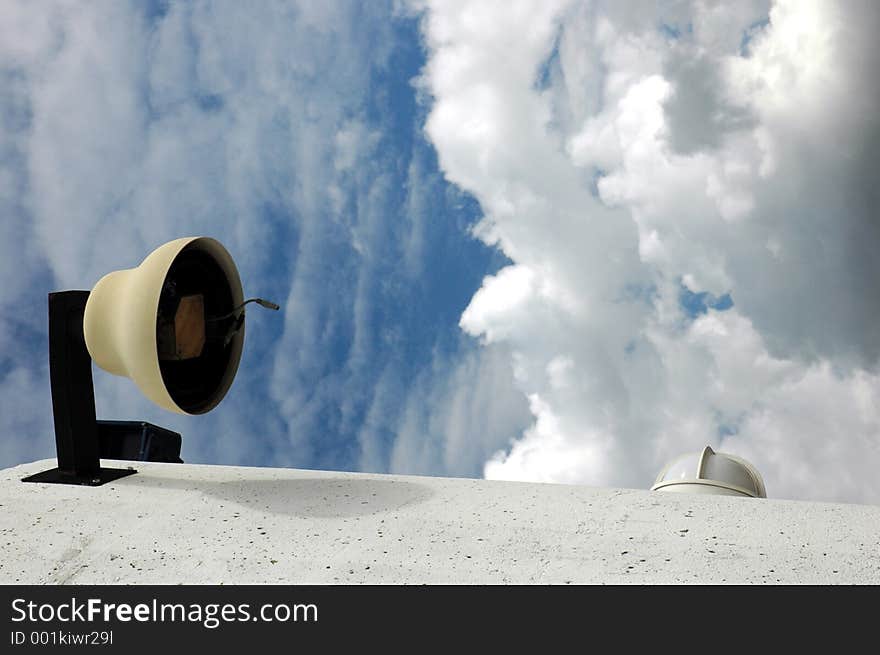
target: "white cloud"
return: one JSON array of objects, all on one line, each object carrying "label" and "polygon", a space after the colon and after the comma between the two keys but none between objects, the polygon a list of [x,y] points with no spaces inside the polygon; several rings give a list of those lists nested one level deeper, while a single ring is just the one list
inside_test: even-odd
[{"label": "white cloud", "polygon": [[437,354],[430,369],[424,372],[409,395],[397,429],[397,436],[391,456],[390,471],[411,474],[481,476],[484,462],[500,448],[508,446],[528,422],[529,414],[521,395],[514,386],[509,352],[503,347],[489,346],[479,351],[471,350],[463,357],[451,359]]},{"label": "white cloud", "polygon": [[[514,265],[485,281],[462,316],[463,329],[511,352],[517,386],[528,399],[535,422],[516,443],[487,462],[486,476],[647,487],[667,458],[709,443],[744,454],[763,471],[771,496],[878,502],[880,487],[868,470],[878,465],[878,334],[880,265],[873,252],[880,230],[873,214],[879,200],[872,176],[880,126],[876,112],[878,51],[872,41],[880,13],[873,3],[780,2],[774,4],[682,2],[648,8],[642,3],[525,4],[512,11],[490,3],[430,3],[423,30],[431,53],[422,83],[434,101],[426,126],[447,177],[477,197],[486,215],[476,234],[505,251]],[[735,308],[690,318],[680,304],[683,280],[692,293],[732,294]]]}]

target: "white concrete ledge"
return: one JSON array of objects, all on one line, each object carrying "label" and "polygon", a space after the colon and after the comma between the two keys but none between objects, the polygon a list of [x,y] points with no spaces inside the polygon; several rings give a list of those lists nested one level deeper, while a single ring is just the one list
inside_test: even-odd
[{"label": "white concrete ledge", "polygon": [[55,466],[53,459],[0,470],[0,583],[220,584],[265,583],[836,583],[880,584],[880,507],[669,494],[560,485],[297,470],[103,461],[106,467],[136,466],[139,473],[99,487],[22,483],[19,478]]}]

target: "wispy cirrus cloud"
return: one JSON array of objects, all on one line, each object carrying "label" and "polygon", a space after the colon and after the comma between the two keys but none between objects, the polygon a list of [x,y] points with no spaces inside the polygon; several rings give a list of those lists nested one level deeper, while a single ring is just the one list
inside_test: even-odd
[{"label": "wispy cirrus cloud", "polygon": [[[281,316],[250,312],[244,359],[235,384],[220,409],[198,419],[171,415],[150,406],[128,381],[95,373],[99,417],[144,419],[182,431],[187,461],[336,468],[407,469],[407,459],[391,455],[415,393],[436,396],[460,361],[477,367],[484,355],[458,336],[457,318],[482,276],[496,268],[497,257],[466,233],[475,215],[473,201],[444,182],[420,126],[423,112],[410,81],[422,64],[417,18],[389,4],[267,2],[252,6],[239,3],[9,3],[1,8],[0,70],[3,77],[0,200],[4,214],[0,266],[9,283],[0,321],[0,374],[4,465],[53,453],[45,347],[45,293],[58,288],[89,288],[107,271],[136,265],[155,246],[182,235],[205,234],[223,241],[238,263],[246,292],[272,298],[284,305]],[[425,472],[452,472],[480,464],[437,460],[417,464]],[[494,436],[493,451],[518,430]]]}]

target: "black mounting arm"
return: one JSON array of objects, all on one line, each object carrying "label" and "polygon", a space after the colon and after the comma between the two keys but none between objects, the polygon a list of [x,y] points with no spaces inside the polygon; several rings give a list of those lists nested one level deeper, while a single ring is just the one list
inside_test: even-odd
[{"label": "black mounting arm", "polygon": [[86,347],[83,332],[83,315],[90,291],[63,291],[48,294],[49,318],[49,365],[58,467],[23,478],[27,482],[58,483],[96,486],[135,473],[135,469],[113,469],[100,467],[101,451],[91,368],[91,358]]}]

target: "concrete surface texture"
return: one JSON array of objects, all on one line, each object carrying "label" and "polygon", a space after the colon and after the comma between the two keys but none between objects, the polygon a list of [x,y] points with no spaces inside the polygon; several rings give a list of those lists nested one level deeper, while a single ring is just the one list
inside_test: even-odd
[{"label": "concrete surface texture", "polygon": [[475,584],[520,583],[880,583],[880,507],[692,495],[560,485],[281,469],[104,461],[104,466],[135,466],[139,473],[99,487],[23,483],[21,477],[55,466],[53,459],[0,470],[0,583],[220,584],[265,583],[452,583]]}]

